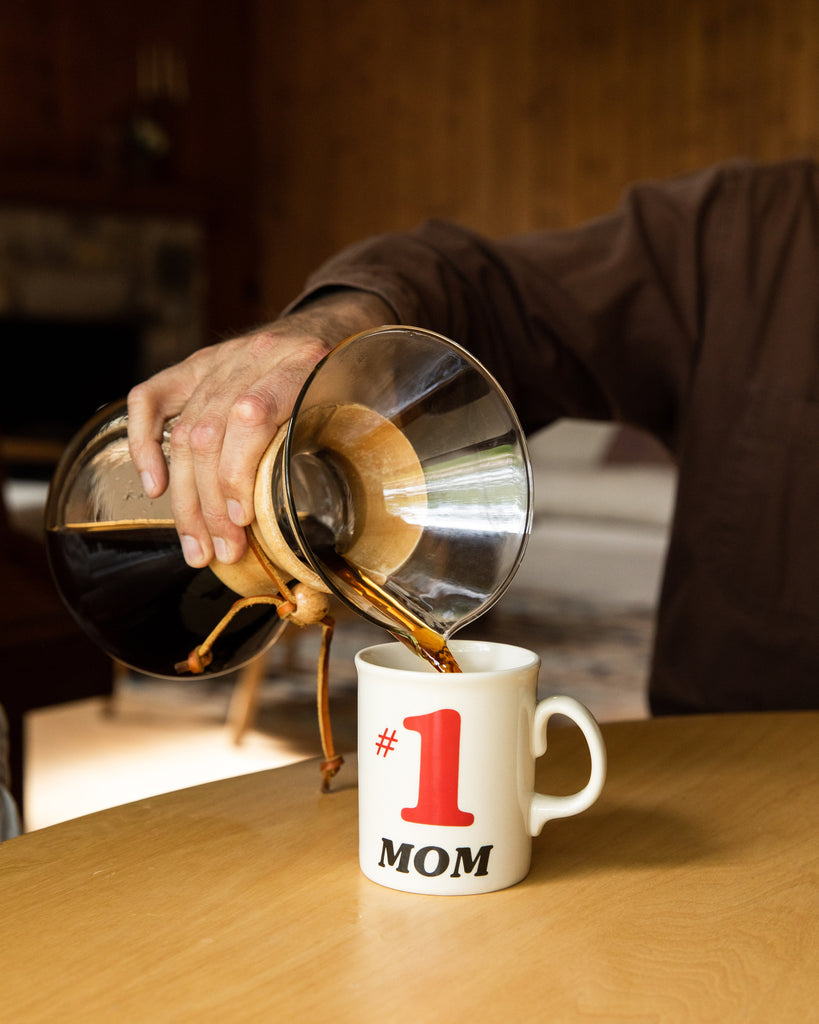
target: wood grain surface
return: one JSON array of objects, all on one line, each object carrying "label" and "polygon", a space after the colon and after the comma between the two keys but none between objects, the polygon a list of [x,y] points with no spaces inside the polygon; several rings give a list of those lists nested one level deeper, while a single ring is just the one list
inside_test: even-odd
[{"label": "wood grain surface", "polygon": [[[424,897],[395,892],[364,879],[357,865],[355,764],[343,768],[334,794],[319,794],[317,761],[309,762],[148,799],[35,832],[0,846],[3,1018],[16,1021],[290,1021],[385,1022],[417,1020],[808,1021],[819,1000],[815,967],[819,936],[819,713],[731,715],[605,725],[610,764],[608,783],[597,805],[576,818],[550,823],[535,841],[532,870],[525,882],[501,892],[473,897]],[[539,763],[539,786],[551,792],[569,791],[586,772],[581,739],[570,728],[554,730],[548,753]]]}]

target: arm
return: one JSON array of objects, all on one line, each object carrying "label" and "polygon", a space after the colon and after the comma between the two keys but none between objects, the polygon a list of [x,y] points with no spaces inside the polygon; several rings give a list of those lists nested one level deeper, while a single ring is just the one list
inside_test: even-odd
[{"label": "arm", "polygon": [[408,233],[377,236],[342,252],[312,275],[305,295],[331,284],[363,289],[378,295],[396,311],[397,321],[435,330],[464,345],[486,365],[509,395],[528,433],[566,416],[625,421],[651,431],[669,446],[674,444],[686,383],[700,344],[702,312],[709,295],[703,286],[725,204],[720,170],[632,189],[615,212],[570,230],[534,232],[494,241],[452,223],[431,221]]},{"label": "arm", "polygon": [[689,378],[697,358],[709,276],[704,255],[723,248],[719,243],[724,174],[720,168],[702,174],[632,190],[615,213],[566,232],[535,232],[495,243],[456,225],[434,221],[407,233],[378,236],[345,250],[313,275],[305,292],[275,325],[205,350],[134,389],[129,399],[131,452],[152,496],[162,492],[169,480],[158,442],[164,420],[180,415],[172,436],[171,487],[174,515],[190,563],[206,564],[214,553],[223,562],[236,561],[245,547],[243,528],[252,514],[252,488],[256,464],[279,424],[286,420],[299,389],[314,365],[332,346],[357,331],[392,321],[433,329],[466,346],[491,370],[508,394],[529,433],[562,416],[615,419],[648,429],[673,449],[677,438]]}]

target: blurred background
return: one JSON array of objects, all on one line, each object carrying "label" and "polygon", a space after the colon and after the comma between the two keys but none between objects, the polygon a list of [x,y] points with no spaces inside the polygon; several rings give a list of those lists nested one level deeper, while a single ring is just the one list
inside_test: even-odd
[{"label": "blurred background", "polygon": [[[428,217],[450,217],[495,236],[535,228],[564,228],[613,208],[627,184],[639,179],[671,176],[735,156],[768,160],[819,153],[819,7],[811,0],[396,0],[303,0],[288,4],[266,0],[118,0],[0,0],[0,422],[5,526],[36,540],[44,487],[65,441],[98,405],[123,394],[132,383],[192,350],[271,318],[299,291],[308,272],[339,248],[373,232],[408,228]],[[634,674],[641,685],[673,491],[673,469],[651,441],[608,428],[582,424],[535,442],[541,486],[540,526],[509,609],[534,616],[533,587],[554,622],[580,603],[595,625],[572,650],[588,652],[602,633],[611,639],[597,612],[603,605],[640,613]],[[5,591],[17,594],[0,617],[0,646],[18,653],[0,659],[0,703],[31,732],[43,707],[110,696],[116,689],[107,665],[97,678],[73,668],[66,679],[40,663],[52,682],[40,693],[25,655],[35,643],[51,651],[51,641],[26,618],[9,562],[13,541],[4,548]],[[595,649],[585,677],[605,676],[613,657]],[[27,772],[36,753],[59,746],[52,733],[47,743],[31,736]],[[45,824],[76,812],[66,805],[37,819]],[[638,714],[631,690],[625,708],[610,713]],[[57,664],[77,666],[79,656],[63,654]],[[224,702],[207,716],[224,724]]]},{"label": "blurred background", "polygon": [[[491,234],[567,226],[609,210],[632,180],[689,171],[732,156],[772,159],[818,151],[819,9],[809,0],[401,0],[300,1],[236,0],[229,5],[201,0],[3,0],[0,4],[0,311],[6,346],[33,333],[40,357],[67,348],[84,363],[72,382],[83,420],[90,405],[185,351],[270,318],[299,291],[308,272],[340,247],[376,231],[407,228],[428,217],[452,217]],[[45,402],[24,396],[34,419],[50,415]],[[57,341],[61,316],[80,338]],[[121,332],[115,342],[98,340],[103,323]],[[10,402],[15,374],[5,372],[3,408]],[[19,433],[4,412],[3,435]],[[89,388],[87,378],[105,370],[103,381]]]}]

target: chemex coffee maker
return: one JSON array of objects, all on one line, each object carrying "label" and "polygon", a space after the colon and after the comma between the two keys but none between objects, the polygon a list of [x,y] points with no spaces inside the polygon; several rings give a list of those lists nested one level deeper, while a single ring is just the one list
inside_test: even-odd
[{"label": "chemex coffee maker", "polygon": [[[457,670],[445,644],[455,631],[484,613],[504,592],[521,562],[531,525],[533,480],[524,435],[507,396],[483,366],[461,346],[435,333],[411,327],[388,326],[354,335],[333,349],[315,368],[301,390],[288,423],[281,428],[261,460],[255,480],[255,519],[247,529],[248,550],[240,563],[195,569],[184,563],[167,492],[155,500],[146,496],[129,454],[125,403],[101,410],[73,440],[57,466],[46,506],[46,536],[53,575],[65,602],[85,632],[114,659],[140,672],[165,677],[228,672],[256,658],[279,637],[286,624],[320,624],[324,631],[319,676],[325,787],[341,762],[332,749],[327,710],[327,651],[333,627],[330,594],[406,643],[442,671]],[[163,448],[169,459],[168,427]]]}]

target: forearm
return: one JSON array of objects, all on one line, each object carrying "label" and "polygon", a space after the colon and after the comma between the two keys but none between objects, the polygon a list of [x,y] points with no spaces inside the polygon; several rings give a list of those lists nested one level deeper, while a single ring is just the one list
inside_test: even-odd
[{"label": "forearm", "polygon": [[612,214],[567,231],[538,231],[496,241],[454,224],[432,220],[409,232],[377,236],[343,251],[320,268],[308,281],[308,290],[336,285],[366,290],[388,304],[400,321],[439,331],[468,348],[487,366],[507,392],[528,432],[562,416],[616,419],[642,426],[668,442],[676,436],[690,374],[699,350],[705,283],[715,254],[719,254],[724,218],[731,214],[725,184],[731,173],[717,169],[676,181],[635,187]]},{"label": "forearm", "polygon": [[398,321],[396,313],[388,303],[372,292],[351,287],[334,285],[313,290],[289,306],[280,319],[258,330],[263,331],[279,330],[284,326],[304,335],[318,337],[325,341],[330,348],[356,333]]},{"label": "forearm", "polygon": [[521,260],[514,243],[494,242],[458,225],[433,220],[410,232],[379,235],[344,250],[316,271],[308,281],[306,289],[291,308],[297,308],[328,287],[343,287],[375,295],[394,315],[394,321],[434,330],[465,346],[487,366],[510,396],[526,429],[532,431],[564,415],[608,417],[610,406],[575,352],[582,347],[580,332],[567,310],[568,303],[549,279],[549,270],[532,269],[532,260]]}]

